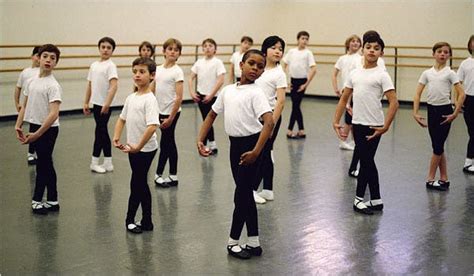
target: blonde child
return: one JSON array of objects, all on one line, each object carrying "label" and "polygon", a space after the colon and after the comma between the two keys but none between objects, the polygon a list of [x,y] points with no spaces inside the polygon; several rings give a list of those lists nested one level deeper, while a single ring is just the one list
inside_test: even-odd
[{"label": "blonde child", "polygon": [[245,52],[249,50],[252,46],[253,44],[253,40],[251,37],[247,36],[243,36],[240,41],[241,43],[239,51],[234,52],[231,57],[230,60],[231,65],[230,68],[229,79],[229,83],[232,83],[240,81],[241,75],[240,66],[240,62]]}]

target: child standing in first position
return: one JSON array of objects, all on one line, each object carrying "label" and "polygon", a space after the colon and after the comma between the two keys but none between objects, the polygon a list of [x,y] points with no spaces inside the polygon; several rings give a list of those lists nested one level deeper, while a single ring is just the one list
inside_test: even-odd
[{"label": "child standing in first position", "polygon": [[[461,109],[462,104],[464,100],[464,91],[457,75],[446,63],[452,55],[452,50],[450,45],[445,42],[439,42],[434,45],[432,49],[433,55],[435,59],[435,65],[431,68],[423,72],[419,80],[413,104],[413,114],[414,118],[420,126],[428,128],[432,143],[433,152],[430,163],[426,184],[426,188],[444,191],[448,189],[450,184],[447,174],[447,165],[446,156],[444,152],[444,144],[448,136],[452,121],[456,118]],[[419,108],[421,95],[426,85],[428,88],[427,100],[428,116],[428,124],[425,123],[425,119],[419,114]],[[450,98],[451,88],[453,84],[456,92],[455,109],[453,112]],[[436,172],[439,167],[440,173],[440,179],[435,181]]]},{"label": "child standing in first position", "polygon": [[[36,214],[45,214],[49,211],[59,211],[59,206],[57,190],[57,178],[53,163],[52,155],[59,130],[59,108],[61,101],[62,88],[52,74],[53,70],[60,58],[60,52],[58,48],[51,44],[45,44],[38,50],[40,70],[38,75],[33,77],[25,87],[24,93],[25,97],[23,105],[20,111],[15,125],[16,135],[19,141],[23,144],[33,144],[37,153],[37,159],[35,189],[32,201],[32,211]],[[30,130],[28,134],[24,135],[22,128],[23,121],[30,122]],[[43,195],[46,188],[47,190],[47,201],[42,203]]]},{"label": "child standing in first position", "polygon": [[[192,99],[198,104],[203,120],[205,119],[215,101],[218,92],[224,83],[224,78],[226,71],[223,62],[215,56],[217,48],[216,42],[213,39],[210,38],[203,40],[202,47],[205,57],[195,62],[191,69],[191,76],[189,80],[189,89]],[[218,149],[215,141],[214,132],[212,126],[204,143],[209,146],[209,147],[214,154],[218,152]],[[195,93],[193,82],[197,77],[197,90]]]},{"label": "child standing in first position", "polygon": [[253,44],[253,40],[251,37],[247,36],[243,36],[240,41],[241,42],[240,49],[240,50],[233,53],[230,60],[231,66],[230,65],[229,83],[232,83],[240,81],[241,76],[240,63],[245,52],[249,50],[252,46]]},{"label": "child standing in first position", "polygon": [[[305,31],[302,31],[297,34],[297,41],[298,45],[297,48],[292,49],[287,53],[283,59],[285,72],[288,65],[289,69],[289,73],[291,78],[291,90],[290,94],[292,102],[292,110],[289,122],[287,136],[288,139],[303,138],[307,137],[304,131],[303,116],[301,110],[301,102],[306,90],[316,73],[316,65],[313,54],[307,47],[309,39],[309,33]],[[299,130],[295,135],[293,132],[293,128],[295,123],[297,121]]]},{"label": "child standing in first position", "polygon": [[[399,105],[393,84],[388,73],[377,65],[378,58],[383,55],[384,43],[378,34],[371,34],[363,36],[363,54],[365,62],[363,68],[358,68],[351,72],[337,107],[333,123],[334,130],[340,139],[344,139],[348,135],[342,129],[339,123],[349,98],[353,96],[353,119],[352,117],[354,139],[360,154],[360,169],[357,178],[357,187],[356,196],[353,205],[354,211],[368,215],[372,215],[374,211],[382,211],[383,205],[380,194],[378,172],[374,159],[381,136],[388,130],[393,120]],[[385,96],[389,103],[387,115],[384,120],[384,115],[381,100]],[[363,201],[367,184],[369,187],[371,200],[365,203]]]},{"label": "child standing in first position", "polygon": [[[16,110],[20,112],[22,105],[20,101],[21,92],[31,78],[39,75],[39,57],[38,53],[40,46],[33,47],[31,58],[32,63],[31,67],[26,68],[20,73],[15,89],[14,97]],[[36,164],[36,158],[34,146],[31,142],[28,147],[27,161],[30,166]],[[31,128],[29,132],[32,132]]]},{"label": "child standing in first position", "polygon": [[463,169],[463,171],[469,174],[474,174],[474,53],[473,55],[474,47],[474,35],[471,36],[468,42],[467,48],[471,56],[466,59],[461,63],[457,72],[460,80],[465,88],[466,97],[464,103],[464,113],[463,113],[466,125],[468,130],[469,138],[465,163]]},{"label": "child standing in first position", "polygon": [[[150,190],[148,186],[147,179],[148,172],[158,147],[155,132],[159,123],[158,114],[158,105],[155,97],[149,88],[149,85],[155,75],[156,65],[154,61],[149,58],[136,58],[132,64],[133,68],[133,76],[134,82],[138,88],[138,91],[128,96],[116,125],[113,140],[113,145],[128,154],[130,164],[132,171],[132,175],[130,183],[130,194],[126,219],[126,227],[127,231],[137,234],[142,233],[142,231],[152,231],[154,227],[152,221],[152,203]],[[123,128],[126,123],[127,127],[127,145],[120,144],[120,139]],[[134,219],[140,203],[142,208],[142,219],[140,223],[135,223]]]},{"label": "child standing in first position", "polygon": [[[282,68],[279,64],[284,52],[285,46],[285,41],[281,38],[277,36],[270,36],[265,39],[262,44],[262,51],[266,58],[266,66],[264,72],[255,82],[263,91],[273,111],[273,122],[275,125],[271,136],[266,143],[262,153],[262,163],[259,172],[256,185],[254,189],[254,196],[255,202],[261,204],[274,199],[273,186],[274,165],[273,160],[273,145],[277,137],[281,121],[281,114],[283,110],[285,101],[285,92],[287,85],[286,76]],[[257,194],[258,187],[263,178],[263,188],[261,192]]]},{"label": "child standing in first position", "polygon": [[[113,61],[110,59],[116,46],[115,41],[109,37],[105,37],[99,40],[98,45],[100,56],[100,60],[93,63],[90,67],[87,79],[88,81],[83,109],[84,115],[90,115],[89,102],[93,103],[93,110],[94,118],[96,123],[94,145],[90,167],[91,171],[98,173],[103,173],[113,171],[111,147],[111,142],[108,130],[108,122],[111,115],[110,107],[117,91],[117,85],[118,79],[117,68]],[[104,154],[104,161],[103,165],[99,165],[99,159],[102,151]]]},{"label": "child standing in first position", "polygon": [[[242,75],[240,83],[229,85],[223,89],[205,120],[200,130],[197,145],[199,153],[203,156],[210,156],[211,150],[204,145],[206,136],[218,114],[223,113],[225,130],[230,140],[230,160],[233,178],[236,186],[234,196],[234,209],[231,230],[227,248],[228,254],[237,258],[248,259],[252,256],[261,256],[262,250],[259,241],[257,208],[253,196],[253,190],[256,180],[256,176],[259,164],[259,157],[267,140],[270,135],[274,125],[271,110],[268,101],[260,87],[253,82],[263,73],[265,66],[265,57],[259,50],[249,50],[244,55],[241,64]],[[248,242],[245,248],[239,247],[239,241],[243,226],[247,225],[248,237]],[[258,119],[263,119],[263,126]]]},{"label": "child standing in first position", "polygon": [[[180,41],[176,39],[170,38],[163,45],[163,52],[165,60],[164,64],[157,67],[155,80],[156,86],[156,96],[158,103],[161,135],[159,159],[155,177],[155,181],[156,185],[165,188],[178,185],[177,167],[178,165],[178,153],[175,138],[175,130],[177,122],[180,116],[183,93],[183,88],[184,74],[182,70],[176,63],[182,51],[182,45]],[[166,163],[169,159],[169,177],[165,179],[162,177]]]}]

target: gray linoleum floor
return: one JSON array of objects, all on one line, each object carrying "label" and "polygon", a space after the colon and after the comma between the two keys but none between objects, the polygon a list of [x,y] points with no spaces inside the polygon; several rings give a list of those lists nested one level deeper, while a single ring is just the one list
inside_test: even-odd
[{"label": "gray linoleum floor", "polygon": [[[464,275],[474,273],[474,177],[462,173],[468,134],[462,116],[455,121],[446,145],[451,189],[447,192],[427,191],[424,184],[431,149],[427,131],[418,127],[412,118],[410,107],[401,107],[391,130],[383,136],[376,158],[381,181],[381,191],[385,206],[383,213],[369,217],[354,213],[352,207],[356,181],[346,175],[352,152],[340,151],[331,124],[336,102],[331,100],[304,99],[303,110],[308,136],[306,140],[288,141],[284,135],[291,106],[288,98],[281,130],[276,143],[275,201],[258,206],[261,244],[264,250],[263,256],[244,261],[228,257],[225,247],[229,234],[234,186],[228,159],[228,140],[223,131],[223,119],[219,118],[216,125],[217,140],[220,152],[217,156],[207,159],[199,157],[195,148],[195,139],[202,120],[193,104],[185,104],[177,128],[177,141],[179,152],[179,188],[156,189],[150,173],[155,230],[139,236],[125,232],[124,221],[129,191],[130,170],[127,155],[113,150],[115,172],[102,175],[93,174],[89,170],[94,124],[93,119],[77,115],[63,116],[54,155],[61,209],[59,213],[42,216],[32,215],[30,206],[35,174],[35,166],[26,166],[26,148],[15,141],[14,122],[0,122],[1,153],[0,158],[1,237],[0,274],[143,274],[293,274],[358,274],[362,275],[385,274],[449,274]],[[109,127],[112,132],[119,112],[115,110]],[[156,157],[151,169],[156,169]]]}]

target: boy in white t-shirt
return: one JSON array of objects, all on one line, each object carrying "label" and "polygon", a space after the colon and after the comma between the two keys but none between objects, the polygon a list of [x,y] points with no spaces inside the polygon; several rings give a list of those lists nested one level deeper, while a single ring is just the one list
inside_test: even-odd
[{"label": "boy in white t-shirt", "polygon": [[[92,158],[90,166],[91,171],[98,173],[103,173],[113,171],[111,146],[111,142],[108,130],[108,122],[111,115],[110,107],[115,96],[117,89],[118,76],[117,67],[110,58],[111,58],[116,45],[114,40],[109,37],[105,37],[99,40],[98,45],[100,56],[100,60],[93,63],[90,67],[87,79],[88,81],[83,109],[84,115],[90,115],[89,103],[93,103],[93,113],[96,124]],[[104,163],[99,166],[99,159],[102,151],[104,154]]]},{"label": "boy in white t-shirt", "polygon": [[[127,97],[124,106],[115,126],[113,141],[115,147],[128,154],[129,161],[132,173],[130,184],[131,191],[128,203],[128,209],[125,223],[127,231],[136,234],[142,233],[142,231],[152,231],[154,227],[152,220],[152,203],[150,190],[147,181],[148,172],[158,147],[156,136],[156,129],[159,124],[158,113],[158,105],[156,99],[149,86],[155,75],[156,65],[154,61],[149,58],[141,57],[134,60],[132,64],[133,78],[135,84],[138,89]],[[120,139],[123,128],[126,124],[127,128],[126,134],[127,140],[125,145],[120,143]],[[135,222],[135,216],[140,204],[142,208],[142,219],[139,224]]]},{"label": "boy in white t-shirt", "polygon": [[[378,171],[374,159],[381,136],[383,134],[388,131],[397,111],[399,105],[392,80],[386,71],[377,65],[378,58],[383,55],[384,43],[378,33],[364,34],[363,41],[363,54],[365,62],[363,67],[353,70],[346,82],[344,90],[338,104],[333,122],[333,127],[337,135],[341,140],[348,136],[342,129],[339,122],[344,111],[349,98],[353,96],[353,116],[352,121],[354,138],[360,157],[360,166],[359,173],[357,177],[357,186],[356,195],[353,205],[354,211],[368,215],[372,215],[374,211],[382,211],[383,205],[380,194]],[[388,99],[389,105],[387,115],[385,119],[381,101],[384,96]],[[365,203],[363,201],[367,185],[369,186],[370,194],[370,200]]]},{"label": "boy in white t-shirt", "polygon": [[247,36],[243,36],[240,41],[241,42],[240,49],[240,50],[233,53],[230,59],[230,64],[231,62],[229,73],[229,83],[232,83],[240,81],[241,76],[240,63],[245,52],[249,50],[252,46],[253,44],[253,40],[251,37]]},{"label": "boy in white t-shirt", "polygon": [[[31,78],[38,75],[40,70],[39,69],[39,57],[38,53],[40,46],[33,47],[31,58],[32,63],[31,67],[26,68],[20,73],[15,89],[14,97],[15,105],[17,112],[19,112],[21,108],[22,104],[20,102],[21,91],[26,85]],[[27,160],[29,165],[34,165],[36,162],[36,157],[34,147],[30,142],[28,149]]]},{"label": "boy in white t-shirt", "polygon": [[[291,79],[291,90],[290,94],[292,102],[292,109],[288,127],[287,138],[292,139],[303,138],[307,137],[304,131],[303,116],[301,110],[301,102],[307,87],[309,86],[316,73],[316,65],[313,54],[307,47],[309,39],[309,33],[305,31],[300,31],[297,35],[297,39],[298,47],[290,50],[282,59],[284,63],[284,71],[288,66]],[[297,121],[299,129],[297,133],[293,133],[293,128]]]},{"label": "boy in white t-shirt", "polygon": [[[60,52],[58,48],[51,44],[42,45],[38,52],[39,56],[40,70],[39,75],[32,78],[24,88],[25,99],[17,119],[15,127],[17,139],[23,144],[34,144],[37,154],[36,179],[34,193],[32,201],[32,211],[36,214],[45,214],[49,211],[59,211],[59,207],[57,191],[57,178],[53,163],[52,155],[59,130],[59,108],[61,101],[62,89],[52,74],[53,70],[60,58]],[[23,121],[30,122],[30,130],[28,134],[24,134],[22,128]],[[47,201],[43,203],[42,200],[45,189],[47,189]]]},{"label": "boy in white t-shirt", "polygon": [[[204,120],[211,109],[211,107],[215,101],[218,92],[224,83],[224,79],[226,71],[223,62],[215,56],[217,48],[217,44],[211,37],[202,41],[202,47],[205,57],[195,62],[191,69],[191,76],[189,80],[189,89],[192,99],[198,104],[203,120]],[[207,144],[214,154],[217,153],[218,149],[215,141],[214,132],[212,126],[204,143]],[[194,89],[194,80],[197,79],[197,90]]]}]

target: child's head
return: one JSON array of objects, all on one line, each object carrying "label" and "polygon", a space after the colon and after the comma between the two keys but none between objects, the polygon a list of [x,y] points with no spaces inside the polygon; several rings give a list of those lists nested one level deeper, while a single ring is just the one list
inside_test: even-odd
[{"label": "child's head", "polygon": [[32,53],[31,58],[33,67],[38,67],[39,65],[39,53],[38,55],[40,47],[41,46],[35,46],[32,51]]},{"label": "child's head", "polygon": [[283,55],[285,47],[285,41],[281,38],[275,35],[274,36],[270,36],[265,39],[262,44],[261,51],[265,56],[267,59],[271,59],[273,62],[278,63],[281,59]]},{"label": "child's head", "polygon": [[44,70],[50,71],[56,66],[59,61],[60,57],[60,51],[55,45],[51,44],[46,44],[42,46],[41,46],[38,51],[39,58],[40,68]]},{"label": "child's head", "polygon": [[376,63],[379,57],[383,55],[383,51],[385,46],[384,42],[377,32],[373,31],[369,31],[364,34],[363,39],[363,52],[364,58],[366,62],[375,63]]},{"label": "child's head", "polygon": [[379,32],[373,31],[375,30],[371,30],[364,33],[363,38],[363,46],[364,48],[367,43],[375,43],[379,45],[381,49],[382,52],[382,54],[385,46],[384,42],[378,33]]},{"label": "child's head", "polygon": [[351,52],[349,53],[354,53],[358,51],[362,45],[362,42],[360,37],[354,34],[347,38],[345,42],[345,47],[346,53]]},{"label": "child's head", "polygon": [[99,50],[101,57],[101,59],[105,60],[111,57],[111,56],[114,51],[116,46],[115,42],[112,38],[108,37],[104,37],[99,40],[98,45]]},{"label": "child's head", "polygon": [[243,36],[240,41],[241,43],[241,52],[245,52],[248,51],[253,44],[253,39],[251,37],[247,36]]},{"label": "child's head", "polygon": [[163,54],[165,55],[165,59],[170,59],[174,61],[178,61],[177,60],[181,54],[182,48],[182,43],[178,40],[173,38],[169,38],[171,39],[166,40],[163,45]]},{"label": "child's head", "polygon": [[132,64],[133,79],[135,83],[138,87],[141,87],[147,85],[153,80],[156,70],[156,63],[150,58],[143,57],[139,57],[134,60]]},{"label": "child's head", "polygon": [[452,49],[449,43],[445,42],[439,42],[433,45],[432,52],[433,56],[438,64],[445,64],[448,59],[452,56]]},{"label": "child's head", "polygon": [[240,63],[240,67],[242,71],[242,80],[246,79],[245,80],[251,83],[255,81],[263,72],[265,67],[266,61],[264,54],[260,51],[256,49],[251,49],[244,54]]},{"label": "child's head", "polygon": [[143,41],[140,45],[138,51],[139,49],[139,56],[142,57],[146,57],[150,58],[154,56],[155,52],[154,46],[149,42],[147,41]]},{"label": "child's head", "polygon": [[474,46],[474,35],[470,35],[472,36],[470,37],[468,42],[467,47],[468,50],[471,55],[473,54]]},{"label": "child's head", "polygon": [[309,34],[307,31],[299,31],[297,35],[297,41],[298,47],[306,47],[308,43],[310,35]]},{"label": "child's head", "polygon": [[203,39],[202,46],[203,51],[206,56],[207,57],[211,57],[215,55],[217,49],[217,45],[214,39],[210,38],[208,38],[204,40]]}]

